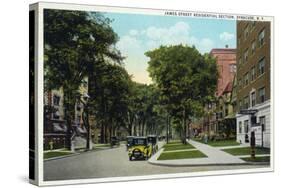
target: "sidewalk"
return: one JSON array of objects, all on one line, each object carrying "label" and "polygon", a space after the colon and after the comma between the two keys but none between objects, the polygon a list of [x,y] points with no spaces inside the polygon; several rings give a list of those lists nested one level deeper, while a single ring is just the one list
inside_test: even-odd
[{"label": "sidewalk", "polygon": [[218,148],[210,146],[206,144],[202,144],[202,143],[191,140],[188,141],[188,142],[207,156],[207,158],[198,158],[190,159],[170,160],[158,160],[156,159],[160,156],[164,149],[163,148],[159,150],[156,154],[151,157],[148,162],[152,164],[170,166],[192,166],[213,165],[237,165],[246,164],[248,163],[239,158],[239,156],[234,156],[223,151],[222,151]]}]

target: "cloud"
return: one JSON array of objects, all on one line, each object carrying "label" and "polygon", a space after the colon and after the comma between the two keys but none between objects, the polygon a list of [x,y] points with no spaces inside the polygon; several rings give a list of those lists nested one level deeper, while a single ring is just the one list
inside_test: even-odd
[{"label": "cloud", "polygon": [[213,47],[214,49],[214,43],[211,39],[207,38],[204,38],[200,40],[198,44],[198,48],[197,46],[198,49],[201,53],[210,52]]},{"label": "cloud", "polygon": [[175,44],[186,43],[189,35],[190,26],[187,23],[183,22],[177,22],[176,24],[170,27],[166,28],[161,28],[152,26],[147,28],[147,29],[142,31],[141,33],[145,35],[149,40],[163,44],[170,45]]},{"label": "cloud", "polygon": [[133,29],[128,31],[127,35],[121,36],[117,44],[117,47],[126,58],[124,61],[125,62],[125,66],[129,73],[133,75],[133,80],[143,83],[151,83],[151,79],[150,79],[146,70],[148,66],[147,63],[149,58],[144,55],[145,52],[157,48],[161,45],[173,45],[182,44],[191,46],[194,45],[198,49],[200,53],[210,52],[211,49],[215,46],[214,41],[206,37],[198,38],[190,34],[191,29],[188,23],[182,22],[178,22],[170,27],[158,27],[152,26],[145,28],[141,30],[137,30]]},{"label": "cloud", "polygon": [[142,50],[141,47],[141,42],[142,44],[141,40],[139,40],[135,37],[134,36],[126,35],[127,36],[122,36],[116,45],[119,50],[121,50],[122,53],[127,56],[128,55],[132,53],[133,52],[137,52],[141,50]]},{"label": "cloud", "polygon": [[129,33],[131,36],[135,36],[139,34],[138,30],[133,29],[129,31]]},{"label": "cloud", "polygon": [[222,41],[227,41],[231,40],[235,37],[234,34],[226,32],[224,32],[220,34],[219,37]]}]

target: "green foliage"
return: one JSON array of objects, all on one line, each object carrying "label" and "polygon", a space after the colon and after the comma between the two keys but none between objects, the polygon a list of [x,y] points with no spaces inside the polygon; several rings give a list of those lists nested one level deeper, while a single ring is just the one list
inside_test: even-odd
[{"label": "green foliage", "polygon": [[113,59],[119,62],[123,59],[122,58],[119,51],[114,48],[114,44],[119,40],[117,35],[110,26],[110,20],[109,20],[98,13],[89,13],[81,11],[55,10],[47,9],[44,12],[44,31],[45,77],[46,89],[50,89],[63,87],[64,89],[68,89],[72,91],[77,90],[85,76],[87,76],[91,67],[97,60],[97,59],[102,60],[106,57]]},{"label": "green foliage", "polygon": [[[148,63],[149,67],[148,68],[149,73],[159,90],[161,103],[170,115],[174,118],[174,122],[180,132],[184,132],[185,123],[190,123],[190,117],[203,115],[203,105],[205,101],[210,100],[210,96],[214,94],[218,75],[215,60],[207,55],[202,55],[193,47],[181,45],[177,45],[175,46],[160,46],[159,48],[152,51],[146,52],[146,54],[150,59]],[[181,122],[184,126],[179,125]],[[186,122],[187,119],[189,122]]]},{"label": "green foliage", "polygon": [[[67,146],[70,147],[71,126],[74,115],[74,107],[77,100],[77,96],[79,88],[84,82],[85,77],[92,78],[88,80],[92,82],[95,77],[95,67],[98,62],[100,64],[105,63],[105,59],[110,59],[118,63],[122,62],[122,58],[119,51],[115,47],[115,43],[119,40],[117,35],[110,26],[110,20],[106,18],[99,13],[89,13],[81,11],[58,10],[46,9],[44,11],[44,75],[45,91],[62,88],[64,94],[65,116],[68,128]],[[89,88],[90,91],[93,88]],[[89,124],[86,121],[85,124]]]},{"label": "green foliage", "polygon": [[90,106],[92,111],[95,116],[97,121],[101,122],[103,121],[109,124],[113,125],[113,122],[121,124],[121,125],[125,123],[125,118],[126,118],[129,105],[129,98],[131,94],[131,78],[123,67],[119,65],[106,63],[101,65],[96,69],[97,73],[96,78],[97,82],[92,83],[95,85],[89,85],[92,89],[90,94],[94,97],[91,99]]}]

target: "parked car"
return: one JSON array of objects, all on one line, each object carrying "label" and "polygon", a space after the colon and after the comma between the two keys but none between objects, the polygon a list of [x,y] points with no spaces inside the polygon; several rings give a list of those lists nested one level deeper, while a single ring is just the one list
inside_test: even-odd
[{"label": "parked car", "polygon": [[147,135],[148,143],[150,143],[152,146],[152,152],[153,154],[157,152],[158,150],[158,137],[155,135],[149,135],[148,137]]},{"label": "parked car", "polygon": [[132,145],[133,147],[133,140],[134,136],[127,136],[126,139],[127,143],[126,146],[127,152],[128,150]]},{"label": "parked car", "polygon": [[151,157],[152,153],[152,144],[148,143],[148,141],[147,137],[134,137],[133,140],[133,145],[129,148],[128,152],[129,158],[130,161],[134,159],[144,159],[146,160]]},{"label": "parked car", "polygon": [[120,145],[119,139],[115,136],[112,136],[111,138],[110,145],[111,143],[111,147],[118,146]]}]

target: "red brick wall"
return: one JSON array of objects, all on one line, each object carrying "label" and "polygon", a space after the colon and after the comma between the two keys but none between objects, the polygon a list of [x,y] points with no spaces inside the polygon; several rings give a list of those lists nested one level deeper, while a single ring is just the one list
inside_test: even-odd
[{"label": "red brick wall", "polygon": [[235,49],[231,49],[226,48],[222,49],[213,49],[210,53],[212,56],[216,58],[218,67],[219,78],[218,78],[216,94],[218,96],[220,96],[227,85],[228,83],[233,81],[234,76],[235,72],[231,72],[231,70],[230,66],[234,64],[236,65],[236,51]]}]

